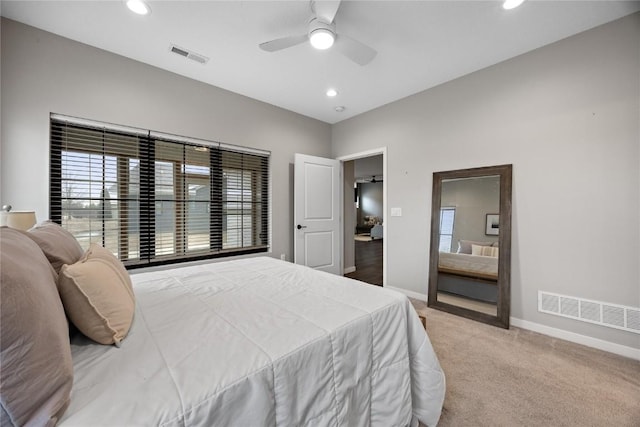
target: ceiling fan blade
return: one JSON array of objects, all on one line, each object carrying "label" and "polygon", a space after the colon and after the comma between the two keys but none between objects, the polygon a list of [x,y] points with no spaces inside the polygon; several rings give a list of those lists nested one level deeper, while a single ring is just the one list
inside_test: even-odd
[{"label": "ceiling fan blade", "polygon": [[272,52],[288,48],[302,43],[308,41],[308,37],[305,33],[304,35],[292,36],[285,37],[273,40],[259,44],[260,49],[268,52]]},{"label": "ceiling fan blade", "polygon": [[373,60],[377,53],[377,51],[370,47],[350,37],[338,34],[335,44],[336,49],[353,61],[362,66],[366,65]]},{"label": "ceiling fan blade", "polygon": [[341,0],[311,0],[311,6],[312,10],[318,18],[320,18],[329,24],[333,22],[341,2]]}]

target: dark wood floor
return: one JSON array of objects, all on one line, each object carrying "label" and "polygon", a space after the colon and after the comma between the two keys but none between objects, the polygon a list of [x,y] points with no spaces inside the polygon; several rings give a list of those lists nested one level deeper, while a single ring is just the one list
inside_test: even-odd
[{"label": "dark wood floor", "polygon": [[383,239],[377,239],[375,240],[366,242],[360,241],[355,241],[355,257],[356,271],[345,275],[347,277],[362,281],[368,283],[382,286],[383,282]]}]

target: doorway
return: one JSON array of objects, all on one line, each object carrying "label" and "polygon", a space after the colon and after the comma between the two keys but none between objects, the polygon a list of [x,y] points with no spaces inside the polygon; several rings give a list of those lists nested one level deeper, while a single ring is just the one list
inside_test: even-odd
[{"label": "doorway", "polygon": [[347,157],[339,158],[343,163],[344,190],[343,216],[344,231],[343,256],[344,276],[379,286],[384,286],[386,275],[386,243],[385,239],[386,231],[384,226],[386,209],[386,185],[384,181],[386,169],[385,149],[380,149]]}]

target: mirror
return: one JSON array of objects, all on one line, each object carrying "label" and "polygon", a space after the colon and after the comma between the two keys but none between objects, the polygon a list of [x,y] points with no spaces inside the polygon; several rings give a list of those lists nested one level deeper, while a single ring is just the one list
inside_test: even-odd
[{"label": "mirror", "polygon": [[510,305],[511,200],[512,165],[495,166],[433,173],[431,237],[428,306],[433,308],[509,329]]}]

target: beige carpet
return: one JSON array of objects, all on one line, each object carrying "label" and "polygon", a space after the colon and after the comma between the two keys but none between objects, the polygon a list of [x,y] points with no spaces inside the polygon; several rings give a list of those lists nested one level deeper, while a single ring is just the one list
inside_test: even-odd
[{"label": "beige carpet", "polygon": [[447,390],[440,427],[454,426],[591,426],[640,427],[640,362],[587,347],[517,328],[506,330],[486,325],[446,313],[426,308],[426,302],[411,300],[418,312],[426,317],[426,328],[447,378]]}]

